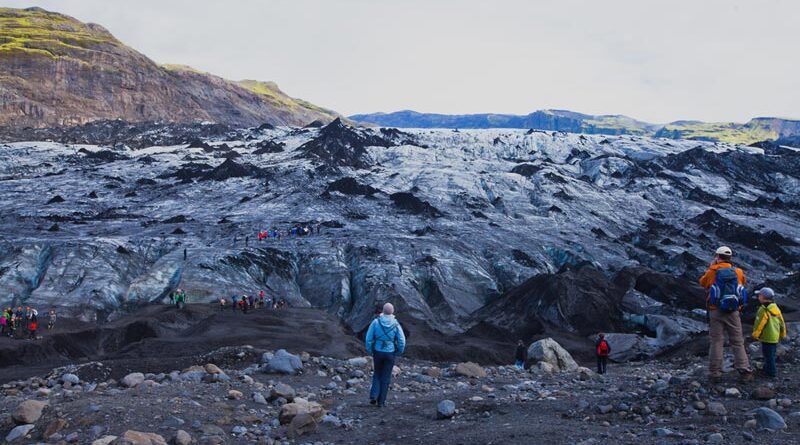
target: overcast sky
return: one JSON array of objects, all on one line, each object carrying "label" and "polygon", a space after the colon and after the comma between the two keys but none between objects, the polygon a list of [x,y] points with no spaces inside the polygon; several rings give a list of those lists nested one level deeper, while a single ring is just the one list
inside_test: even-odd
[{"label": "overcast sky", "polygon": [[800,117],[800,1],[792,0],[623,0],[549,1],[519,0],[138,0],[125,2],[105,0],[0,0],[0,5],[16,7],[39,6],[105,26],[121,40],[160,63],[182,63],[232,79],[275,80],[285,92],[346,114],[412,109],[427,112],[456,113],[494,112],[523,114],[542,108],[558,108],[595,114],[625,114],[655,123],[683,119],[745,121],[754,116]]}]

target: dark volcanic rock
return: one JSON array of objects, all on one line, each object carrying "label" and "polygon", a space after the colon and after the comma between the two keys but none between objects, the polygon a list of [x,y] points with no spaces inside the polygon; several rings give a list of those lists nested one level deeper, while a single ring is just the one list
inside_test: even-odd
[{"label": "dark volcanic rock", "polygon": [[185,182],[191,182],[201,178],[206,175],[207,172],[214,169],[213,167],[207,164],[190,162],[190,163],[185,164],[175,171],[166,173],[158,177],[163,178],[168,178],[173,177]]},{"label": "dark volcanic rock", "polygon": [[113,151],[109,150],[100,150],[95,152],[87,150],[84,148],[80,148],[79,153],[85,154],[85,158],[101,162],[111,162],[123,160],[128,160],[129,157]]},{"label": "dark volcanic rock", "polygon": [[[623,323],[620,305],[624,290],[612,282],[599,270],[591,266],[586,266],[566,270],[557,274],[545,274],[536,276],[503,294],[480,311],[477,317],[485,323],[507,332],[517,338],[528,338],[544,332],[546,327],[561,331],[568,331],[584,336],[600,332],[611,332],[622,328]],[[596,315],[604,314],[603,318]]]},{"label": "dark volcanic rock", "polygon": [[706,233],[713,233],[723,240],[738,244],[753,249],[763,250],[784,266],[791,267],[800,260],[799,256],[789,251],[784,247],[794,247],[799,244],[791,239],[785,237],[773,230],[764,233],[760,233],[749,227],[726,218],[713,209],[709,209],[688,221],[698,226]]},{"label": "dark volcanic rock", "polygon": [[520,164],[512,168],[511,172],[530,178],[531,177],[541,170],[541,167],[531,164]]},{"label": "dark volcanic rock", "polygon": [[307,157],[321,161],[329,168],[344,167],[349,167],[361,169],[370,167],[371,163],[366,148],[372,146],[388,147],[394,145],[394,143],[378,136],[350,127],[342,123],[340,119],[336,119],[330,124],[321,129],[318,137],[301,146],[299,150]]},{"label": "dark volcanic rock", "polygon": [[370,196],[381,191],[368,185],[360,184],[355,178],[349,177],[345,177],[330,183],[325,191],[330,192],[339,192],[348,195],[359,195]]},{"label": "dark volcanic rock", "polygon": [[390,199],[392,200],[396,207],[410,213],[428,217],[437,218],[445,215],[425,200],[424,202],[410,192],[399,192],[390,195]]},{"label": "dark volcanic rock", "polygon": [[231,159],[227,159],[227,160],[203,176],[200,180],[209,181],[207,180],[220,181],[224,181],[228,179],[242,177],[252,177],[257,176],[262,172],[258,168],[250,164],[240,164]]},{"label": "dark volcanic rock", "polygon": [[162,223],[167,224],[174,224],[183,223],[187,222],[187,218],[183,215],[179,215],[172,217],[162,221]]},{"label": "dark volcanic rock", "polygon": [[61,203],[65,202],[64,198],[59,195],[57,195],[53,197],[46,203],[48,204],[52,204]]},{"label": "dark volcanic rock", "polygon": [[256,149],[252,154],[259,155],[273,153],[279,153],[284,151],[285,144],[282,142],[278,142],[271,140],[266,140],[253,145]]},{"label": "dark volcanic rock", "polygon": [[[698,276],[693,280],[673,276],[669,274],[658,272],[643,268],[625,268],[615,277],[614,282],[621,288],[632,288],[656,300],[674,307],[686,309],[705,308],[706,293],[697,283]],[[699,273],[704,272],[700,269]]]}]

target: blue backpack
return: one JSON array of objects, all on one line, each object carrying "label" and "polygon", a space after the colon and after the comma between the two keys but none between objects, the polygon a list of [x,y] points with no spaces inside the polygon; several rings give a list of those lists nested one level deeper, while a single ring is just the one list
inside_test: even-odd
[{"label": "blue backpack", "polygon": [[721,310],[725,312],[734,312],[747,303],[747,292],[745,288],[739,284],[738,276],[734,267],[718,269],[716,273],[716,278],[714,283],[709,290],[709,303],[716,306]]}]

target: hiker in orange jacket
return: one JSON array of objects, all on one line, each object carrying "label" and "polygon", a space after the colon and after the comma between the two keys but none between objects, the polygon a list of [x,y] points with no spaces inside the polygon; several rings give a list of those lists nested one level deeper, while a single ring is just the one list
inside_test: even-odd
[{"label": "hiker in orange jacket", "polygon": [[752,380],[753,376],[744,344],[740,313],[747,300],[747,294],[745,289],[746,279],[743,271],[732,264],[733,251],[728,247],[724,246],[717,249],[715,258],[703,276],[699,280],[700,285],[708,290],[707,305],[709,317],[709,334],[710,338],[709,357],[709,376],[711,381],[715,383],[720,381],[722,374],[723,350],[725,333],[727,333],[734,355],[734,367],[740,374],[740,378],[745,381]]}]

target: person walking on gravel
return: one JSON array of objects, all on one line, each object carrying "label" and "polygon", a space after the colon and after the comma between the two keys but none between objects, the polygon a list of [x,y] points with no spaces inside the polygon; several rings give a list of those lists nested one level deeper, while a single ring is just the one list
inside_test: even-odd
[{"label": "person walking on gravel", "polygon": [[373,357],[374,369],[373,381],[370,393],[370,403],[379,407],[384,407],[390,384],[396,356],[404,352],[406,344],[405,336],[401,326],[394,316],[394,306],[390,303],[386,303],[380,316],[373,320],[368,329],[365,340],[367,352]]},{"label": "person walking on gravel", "polygon": [[596,354],[597,362],[597,373],[602,375],[606,373],[607,367],[608,358],[610,354],[611,350],[608,342],[605,338],[605,333],[599,333],[596,340],[595,345]]},{"label": "person walking on gravel", "polygon": [[48,330],[52,330],[54,328],[57,317],[57,315],[55,309],[51,309],[48,314]]},{"label": "person walking on gravel", "polygon": [[709,318],[709,334],[710,338],[709,359],[709,376],[712,383],[720,382],[722,375],[724,337],[727,333],[734,356],[734,367],[739,373],[742,381],[751,381],[753,377],[745,347],[740,314],[747,301],[747,293],[745,288],[746,280],[743,270],[732,264],[733,251],[728,247],[724,246],[717,249],[715,258],[705,273],[699,280],[700,285],[708,291],[707,303]]},{"label": "person walking on gravel", "polygon": [[523,340],[518,340],[515,352],[515,367],[519,370],[524,370],[525,363],[527,359],[527,349],[524,344]]}]

